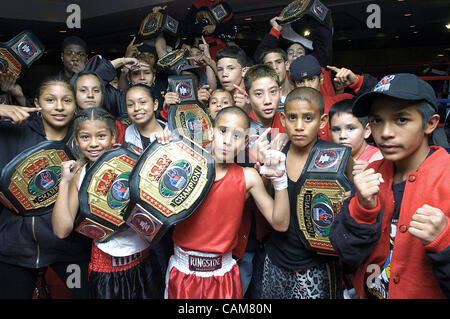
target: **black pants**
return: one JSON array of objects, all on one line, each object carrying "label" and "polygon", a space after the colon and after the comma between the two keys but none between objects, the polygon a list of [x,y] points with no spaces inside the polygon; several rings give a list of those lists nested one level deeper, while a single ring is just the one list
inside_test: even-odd
[{"label": "black pants", "polygon": [[[32,297],[37,283],[39,272],[47,269],[36,269],[28,268],[6,263],[0,261],[0,299],[31,299]],[[88,278],[88,269],[89,261],[82,261],[84,262],[55,263],[50,266],[62,281],[64,283],[66,283],[69,276],[73,275],[70,269],[69,265],[78,265],[80,270],[79,287],[68,288],[72,298],[75,299],[86,299],[89,297]]]}]

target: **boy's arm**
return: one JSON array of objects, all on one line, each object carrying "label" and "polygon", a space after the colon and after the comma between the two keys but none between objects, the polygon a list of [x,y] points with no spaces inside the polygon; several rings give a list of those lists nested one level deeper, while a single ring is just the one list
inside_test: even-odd
[{"label": "boy's arm", "polygon": [[253,198],[259,210],[269,223],[276,231],[283,232],[288,231],[290,214],[289,211],[289,201],[287,188],[275,190],[274,200],[267,192],[261,177],[254,168],[246,167],[244,169],[247,187],[247,191]]},{"label": "boy's arm", "polygon": [[[446,248],[438,252],[427,251],[426,255],[431,259],[432,263],[433,274],[438,281],[439,285],[446,297],[450,299],[450,246],[447,246]],[[447,232],[447,236],[450,236],[449,232]]]},{"label": "boy's arm", "polygon": [[364,223],[352,217],[350,210],[353,210],[351,203],[357,200],[355,194],[357,190],[353,189],[349,198],[345,199],[342,205],[340,213],[336,218],[331,227],[329,238],[332,245],[341,260],[346,263],[352,266],[357,266],[363,264],[370,255],[381,235],[381,211],[373,213],[376,216],[375,223]]},{"label": "boy's arm", "polygon": [[[286,157],[284,153],[276,150],[267,150],[264,155],[264,164],[262,167],[258,162],[255,166],[259,173],[271,180],[274,190],[274,200],[267,192],[263,181],[260,175],[252,168],[247,168],[246,180],[249,192],[253,197],[258,208],[271,225],[276,231],[283,232],[288,230],[290,219],[290,213],[289,198],[287,190],[288,184],[285,163]],[[247,181],[247,176],[249,177]]]},{"label": "boy's arm", "polygon": [[427,256],[432,260],[433,274],[438,281],[441,288],[446,297],[450,299],[450,220],[449,216],[444,214],[441,209],[427,205],[423,205],[414,214],[408,230],[410,234],[421,240],[427,252]]},{"label": "boy's arm", "polygon": [[282,26],[278,24],[277,20],[281,19],[279,18],[281,17],[275,17],[270,20],[271,26],[271,28],[269,32],[265,34],[264,38],[261,40],[254,52],[254,61],[257,61],[258,63],[262,63],[262,61],[260,61],[260,56],[265,49],[278,47],[280,42],[279,38],[281,34]]},{"label": "boy's arm", "polygon": [[341,259],[348,264],[355,266],[362,264],[371,253],[381,234],[381,209],[379,197],[380,185],[383,181],[381,174],[375,172],[374,168],[371,168],[358,174],[354,178],[354,187],[350,196],[343,203],[340,213],[332,225],[330,232],[330,241]]},{"label": "boy's arm", "polygon": [[59,186],[58,195],[52,213],[52,226],[54,234],[59,238],[63,239],[70,235],[73,229],[76,215],[79,207],[78,196],[78,191],[76,186],[79,180],[80,175],[78,171],[80,168],[79,164],[75,161],[69,161],[61,163],[62,177]]}]

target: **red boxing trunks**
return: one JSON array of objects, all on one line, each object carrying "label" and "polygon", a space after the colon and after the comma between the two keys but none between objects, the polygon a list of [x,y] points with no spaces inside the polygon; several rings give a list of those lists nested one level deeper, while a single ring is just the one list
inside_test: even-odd
[{"label": "red boxing trunks", "polygon": [[232,257],[231,252],[224,255],[192,251],[185,251],[175,244],[174,250],[174,254],[170,259],[168,269],[166,275],[166,282],[165,299],[243,299],[242,288],[240,277],[239,268],[236,262]]}]

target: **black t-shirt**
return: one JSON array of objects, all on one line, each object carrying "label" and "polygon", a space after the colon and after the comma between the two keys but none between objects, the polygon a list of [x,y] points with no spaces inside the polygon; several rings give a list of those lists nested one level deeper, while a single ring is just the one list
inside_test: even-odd
[{"label": "black t-shirt", "polygon": [[146,149],[147,147],[150,143],[150,138],[144,136],[140,134],[141,141],[142,143],[143,149]]},{"label": "black t-shirt", "polygon": [[[304,269],[313,267],[326,262],[330,260],[330,257],[318,254],[314,251],[310,250],[306,247],[298,236],[296,228],[298,228],[296,212],[296,202],[297,198],[295,192],[295,186],[296,182],[288,178],[288,191],[290,206],[290,218],[289,227],[286,232],[278,232],[274,230],[270,233],[269,238],[265,245],[266,251],[272,262],[277,266],[292,270]],[[286,155],[290,145],[289,142],[283,150]]]}]

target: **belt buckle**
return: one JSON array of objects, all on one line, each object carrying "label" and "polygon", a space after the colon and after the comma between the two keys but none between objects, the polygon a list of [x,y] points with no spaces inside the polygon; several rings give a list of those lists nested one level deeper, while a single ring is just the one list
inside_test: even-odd
[{"label": "belt buckle", "polygon": [[116,267],[125,266],[130,264],[138,259],[142,256],[141,252],[139,252],[129,256],[119,257],[111,256],[112,267]]},{"label": "belt buckle", "polygon": [[194,271],[212,271],[220,269],[222,266],[222,256],[212,257],[205,257],[201,256],[189,255],[189,270]]}]

